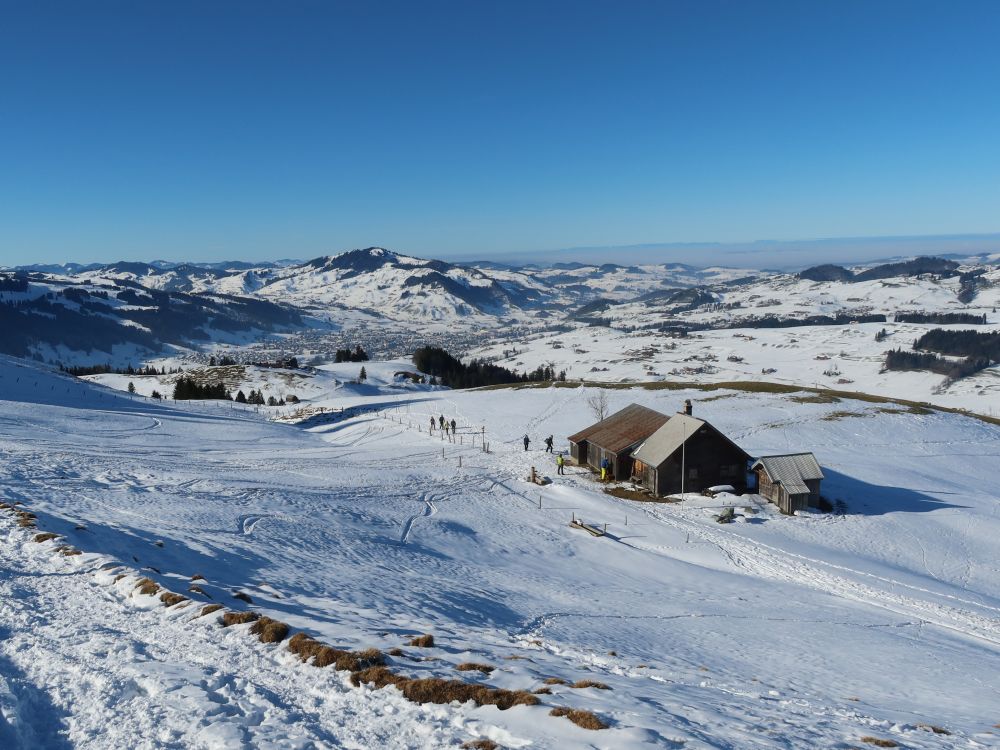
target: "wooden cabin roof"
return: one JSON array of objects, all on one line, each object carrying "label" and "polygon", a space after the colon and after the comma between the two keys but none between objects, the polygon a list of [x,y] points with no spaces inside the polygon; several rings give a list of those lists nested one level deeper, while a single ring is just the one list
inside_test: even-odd
[{"label": "wooden cabin roof", "polygon": [[808,494],[810,490],[805,483],[810,480],[820,480],[824,478],[821,468],[812,453],[790,454],[765,456],[758,459],[753,465],[752,469],[763,468],[772,482],[781,484],[790,495],[803,494]]},{"label": "wooden cabin roof", "polygon": [[617,453],[644,440],[668,421],[669,417],[659,412],[637,404],[630,405],[601,421],[590,426],[568,438],[571,443],[587,442],[613,453]]}]

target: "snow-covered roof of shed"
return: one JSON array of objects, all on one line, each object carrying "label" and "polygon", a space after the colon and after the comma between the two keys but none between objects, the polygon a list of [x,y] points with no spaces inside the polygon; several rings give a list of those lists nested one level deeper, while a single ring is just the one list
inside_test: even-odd
[{"label": "snow-covered roof of shed", "polygon": [[754,463],[753,468],[762,467],[773,482],[780,482],[789,494],[804,494],[810,492],[805,482],[809,480],[816,480],[825,478],[822,471],[813,454],[805,453],[765,456],[761,457]]},{"label": "snow-covered roof of shed", "polygon": [[633,455],[634,459],[653,466],[657,466],[671,456],[684,442],[698,431],[706,422],[684,414],[676,414],[641,444]]}]

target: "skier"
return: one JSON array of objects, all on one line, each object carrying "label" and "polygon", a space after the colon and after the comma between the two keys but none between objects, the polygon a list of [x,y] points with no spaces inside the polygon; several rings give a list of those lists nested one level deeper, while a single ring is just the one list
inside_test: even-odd
[{"label": "skier", "polygon": [[544,440],[546,447],[546,452],[553,452],[553,436],[551,435]]},{"label": "skier", "polygon": [[450,423],[451,427],[451,432],[453,436],[456,432],[457,426],[456,420],[452,419]]},{"label": "skier", "polygon": [[557,467],[557,473],[560,475],[564,475],[564,465],[565,461],[562,453],[558,454],[556,459]]},{"label": "skier", "polygon": [[530,440],[527,434],[526,433],[523,437],[524,450],[528,452]]}]

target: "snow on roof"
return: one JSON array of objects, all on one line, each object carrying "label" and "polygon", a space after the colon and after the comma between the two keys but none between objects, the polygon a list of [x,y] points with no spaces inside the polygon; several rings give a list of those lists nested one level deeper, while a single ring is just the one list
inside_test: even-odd
[{"label": "snow on roof", "polygon": [[817,480],[825,478],[821,469],[812,452],[778,455],[760,457],[754,464],[752,468],[762,467],[773,482],[780,482],[789,494],[805,494],[811,492],[804,482],[811,480]]},{"label": "snow on roof", "polygon": [[697,432],[706,422],[684,414],[677,414],[672,417],[646,440],[642,443],[634,454],[635,459],[652,466],[658,466],[677,450],[686,440]]},{"label": "snow on roof", "polygon": [[569,437],[570,442],[579,443],[585,440],[609,451],[616,453],[647,438],[670,419],[667,415],[637,404],[630,405],[601,421]]}]

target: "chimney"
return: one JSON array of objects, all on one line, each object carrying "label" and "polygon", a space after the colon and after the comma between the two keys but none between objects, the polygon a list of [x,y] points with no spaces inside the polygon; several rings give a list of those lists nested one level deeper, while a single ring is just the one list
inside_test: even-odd
[{"label": "chimney", "polygon": [[684,402],[683,413],[684,415],[691,416],[693,411],[691,399],[686,399]]}]

